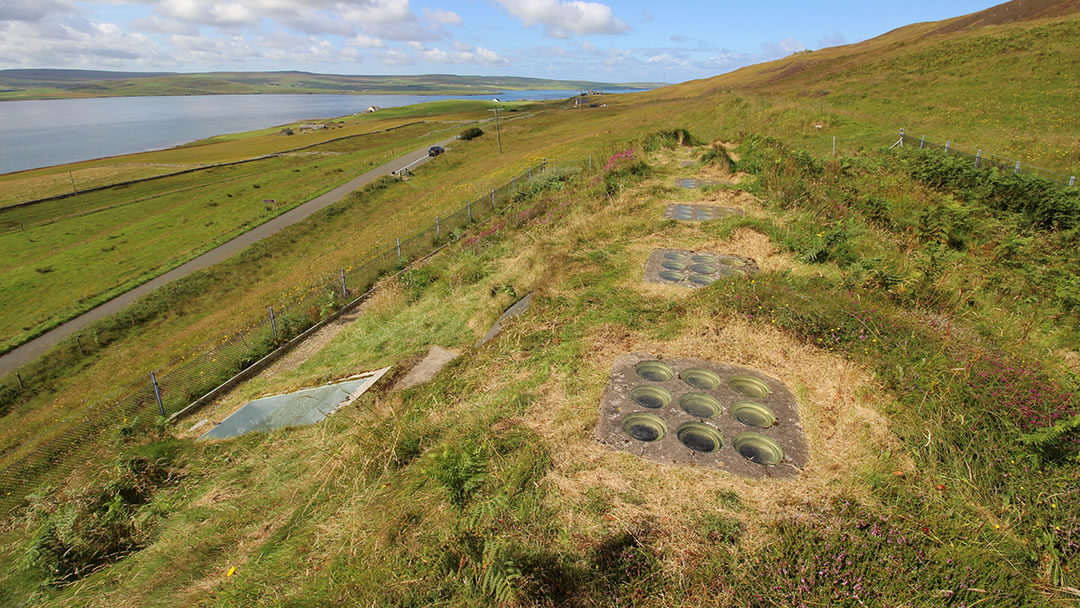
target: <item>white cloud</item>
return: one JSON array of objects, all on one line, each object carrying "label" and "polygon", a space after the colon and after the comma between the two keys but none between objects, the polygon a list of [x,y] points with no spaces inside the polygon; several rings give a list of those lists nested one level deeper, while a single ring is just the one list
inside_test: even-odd
[{"label": "white cloud", "polygon": [[805,50],[806,46],[796,38],[790,37],[774,43],[770,42],[762,45],[764,60],[776,59],[788,56],[797,51]]},{"label": "white cloud", "polygon": [[509,62],[490,49],[482,47],[474,48],[466,44],[465,47],[456,46],[457,50],[449,52],[439,48],[418,48],[419,57],[427,62],[445,64],[468,64],[491,65],[505,64]]},{"label": "white cloud", "polygon": [[657,64],[667,66],[676,66],[683,67],[689,65],[689,61],[683,57],[679,57],[669,54],[662,54],[649,57],[645,59],[645,63]]},{"label": "white cloud", "polygon": [[88,69],[117,68],[160,63],[167,60],[152,41],[142,34],[127,34],[117,24],[107,23],[92,24],[80,19],[74,19],[66,22],[34,23],[19,21],[9,21],[0,24],[0,64],[9,67],[28,67],[59,66]]},{"label": "white cloud", "polygon": [[434,23],[441,25],[463,25],[463,18],[455,12],[438,9],[433,10],[425,7],[423,11],[425,18]]},{"label": "white cloud", "polygon": [[376,60],[382,65],[391,66],[410,65],[416,62],[414,57],[402,49],[391,48],[381,52],[375,56]]},{"label": "white cloud", "polygon": [[819,41],[819,47],[823,48],[847,44],[847,40],[841,32],[837,31],[833,33],[822,37]]},{"label": "white cloud", "polygon": [[500,57],[493,51],[484,47],[478,47],[475,51],[478,58],[484,63],[492,64],[501,63],[508,63],[506,59]]},{"label": "white cloud", "polygon": [[385,43],[382,39],[376,38],[361,34],[355,36],[348,39],[345,43],[347,47],[362,48],[381,48],[385,47]]},{"label": "white cloud", "polygon": [[0,5],[0,21],[37,22],[51,15],[78,12],[73,4],[65,0],[5,0]]},{"label": "white cloud", "polygon": [[[256,28],[265,20],[306,33],[318,34],[322,33],[348,35],[361,31],[377,35],[376,29],[381,25],[409,23],[417,20],[410,7],[409,0],[236,0],[223,2],[219,0],[120,0],[125,2],[152,5],[158,15],[187,23],[232,28]],[[446,11],[434,11],[435,18],[452,21],[456,14]]]},{"label": "white cloud", "polygon": [[508,12],[521,20],[526,27],[542,25],[547,36],[558,38],[567,38],[573,35],[604,34],[623,34],[629,31],[629,25],[615,16],[608,5],[594,2],[554,0],[497,0]]},{"label": "white cloud", "polygon": [[155,15],[134,20],[128,25],[133,31],[140,32],[167,34],[198,35],[198,30],[193,24],[169,18],[166,18]]}]

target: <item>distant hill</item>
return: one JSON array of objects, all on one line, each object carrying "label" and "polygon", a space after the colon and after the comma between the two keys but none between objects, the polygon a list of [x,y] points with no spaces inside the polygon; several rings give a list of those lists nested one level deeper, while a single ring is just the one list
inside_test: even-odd
[{"label": "distant hill", "polygon": [[1080,104],[1080,0],[1015,0],[964,16],[905,26],[865,41],[813,51],[800,51],[782,59],[741,68],[726,74],[660,89],[644,94],[656,98],[700,97],[728,105],[733,97],[755,100],[759,104],[739,128],[782,133],[804,139],[809,147],[831,145],[832,134],[854,143],[886,138],[902,127],[971,149],[982,148],[1051,169],[1072,171],[1080,166],[1080,123],[1074,116]]},{"label": "distant hill", "polygon": [[362,76],[319,74],[293,71],[275,72],[224,72],[202,73],[117,72],[79,70],[26,69],[0,70],[0,100],[128,96],[239,94],[467,94],[492,95],[511,90],[596,89],[620,90],[626,89],[653,88],[653,83],[608,83],[588,81],[569,81],[503,76],[496,77],[437,74],[405,76]]}]

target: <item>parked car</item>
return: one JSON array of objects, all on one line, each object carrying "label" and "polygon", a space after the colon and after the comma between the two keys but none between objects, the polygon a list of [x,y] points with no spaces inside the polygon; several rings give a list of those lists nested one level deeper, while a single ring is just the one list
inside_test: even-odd
[{"label": "parked car", "polygon": [[445,151],[443,147],[439,146],[433,146],[429,148],[429,157],[433,157],[437,156]]}]

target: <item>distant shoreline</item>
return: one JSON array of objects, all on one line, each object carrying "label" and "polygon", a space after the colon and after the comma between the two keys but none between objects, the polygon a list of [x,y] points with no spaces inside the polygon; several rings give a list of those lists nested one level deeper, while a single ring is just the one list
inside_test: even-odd
[{"label": "distant shoreline", "polygon": [[[12,90],[0,91],[0,102],[17,101],[41,101],[79,99],[95,99],[141,97],[187,97],[210,96],[245,95],[275,96],[280,95],[338,95],[342,96],[387,95],[444,96],[467,96],[472,97],[505,95],[516,91],[531,90],[563,90],[558,88],[548,89],[522,89],[486,91],[482,92],[450,90],[442,90],[418,92],[385,90],[372,91],[300,91],[261,92],[253,93],[229,92],[132,94],[126,95],[113,94],[91,95],[40,95],[21,97],[3,97]],[[632,92],[644,90],[638,87],[621,87],[604,87],[603,92]]]},{"label": "distant shoreline", "polygon": [[0,101],[31,101],[75,99],[175,96],[247,95],[342,95],[491,96],[531,90],[583,90],[629,91],[654,88],[662,85],[658,83],[615,83],[502,76],[425,75],[421,76],[348,76],[290,72],[206,73],[197,74],[100,72],[80,70],[16,70],[0,70]]}]

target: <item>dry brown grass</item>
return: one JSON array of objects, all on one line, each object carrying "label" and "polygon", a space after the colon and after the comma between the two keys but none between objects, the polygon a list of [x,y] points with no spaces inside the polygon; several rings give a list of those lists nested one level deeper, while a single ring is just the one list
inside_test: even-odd
[{"label": "dry brown grass", "polygon": [[[587,512],[590,496],[601,495],[611,504],[603,519],[618,522],[652,521],[672,541],[670,554],[676,562],[691,558],[693,542],[681,542],[681,538],[696,534],[695,521],[708,497],[733,492],[747,508],[728,513],[748,524],[744,542],[754,546],[763,542],[760,526],[780,514],[809,518],[815,507],[843,492],[853,493],[870,502],[874,497],[857,482],[858,471],[874,466],[881,454],[899,447],[879,409],[879,393],[866,373],[840,358],[797,342],[776,329],[745,324],[740,319],[711,315],[702,310],[695,313],[687,330],[673,340],[656,342],[617,326],[601,326],[586,338],[588,349],[582,360],[581,376],[588,379],[588,391],[568,391],[569,378],[553,377],[539,392],[544,398],[527,412],[526,423],[545,439],[551,450],[554,466],[547,479],[556,491],[551,494],[568,529],[587,531],[604,525]],[[600,396],[615,358],[628,352],[648,352],[664,358],[693,357],[751,367],[783,381],[797,396],[800,416],[808,438],[811,462],[797,478],[790,480],[751,480],[720,471],[658,464],[607,448],[593,439],[592,430],[597,421]]]},{"label": "dry brown grass", "polygon": [[1080,374],[1080,353],[1070,350],[1060,349],[1055,353],[1066,367],[1076,373]]}]

